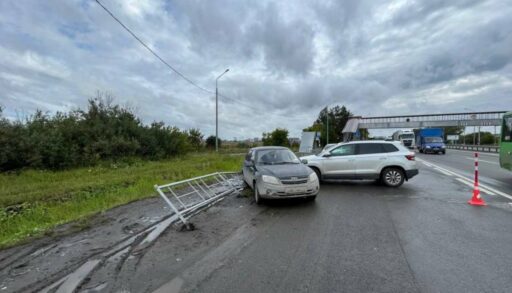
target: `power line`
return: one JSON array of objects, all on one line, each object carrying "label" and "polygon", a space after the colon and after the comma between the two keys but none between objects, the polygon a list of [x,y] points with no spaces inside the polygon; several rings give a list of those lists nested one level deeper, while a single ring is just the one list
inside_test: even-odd
[{"label": "power line", "polygon": [[253,110],[258,111],[259,109],[251,105],[241,102],[241,101],[231,97],[220,94],[219,95],[219,96],[244,106]]},{"label": "power line", "polygon": [[[214,92],[207,89],[199,85],[186,76],[180,72],[167,62],[161,57],[144,42],[131,30],[120,20],[105,6],[98,0],[94,1],[99,5],[117,22],[133,37],[153,55],[160,61],[183,79],[197,88],[207,93],[214,94]],[[249,104],[243,103],[239,100],[220,94],[218,95],[239,104],[252,109],[253,110],[258,110],[258,109]]]},{"label": "power line", "polygon": [[152,54],[164,64],[181,77],[188,82],[199,89],[208,93],[214,93],[200,86],[180,72],[168,63],[147,45],[134,33],[124,24],[107,8],[98,0],[94,0],[117,22],[129,33],[143,46]]}]

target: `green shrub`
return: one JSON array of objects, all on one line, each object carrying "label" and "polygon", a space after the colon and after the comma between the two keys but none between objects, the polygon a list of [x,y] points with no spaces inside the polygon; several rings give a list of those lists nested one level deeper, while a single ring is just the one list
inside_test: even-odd
[{"label": "green shrub", "polygon": [[[207,138],[205,143],[207,148],[210,149],[215,149],[215,136],[212,135]],[[218,140],[218,146],[220,149],[222,142],[220,138]]]},{"label": "green shrub", "polygon": [[99,94],[97,98],[89,100],[87,111],[75,110],[68,113],[57,113],[53,117],[39,111],[24,121],[11,121],[0,117],[0,171],[8,171],[28,167],[53,170],[81,166],[95,165],[101,160],[119,160],[130,157],[138,157],[152,160],[167,158],[186,153],[193,148],[198,149],[202,140],[202,136],[199,130],[182,131],[175,127],[166,126],[163,122],[154,122],[150,125],[144,125],[129,108],[124,108],[118,105],[112,105],[110,97]]}]

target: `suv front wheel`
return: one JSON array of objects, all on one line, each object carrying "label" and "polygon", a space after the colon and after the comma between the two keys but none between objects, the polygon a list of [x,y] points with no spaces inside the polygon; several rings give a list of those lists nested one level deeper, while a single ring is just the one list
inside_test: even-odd
[{"label": "suv front wheel", "polygon": [[404,173],[400,168],[390,167],[391,168],[387,168],[382,172],[381,177],[381,181],[386,185],[392,187],[398,187],[404,183],[405,177]]}]

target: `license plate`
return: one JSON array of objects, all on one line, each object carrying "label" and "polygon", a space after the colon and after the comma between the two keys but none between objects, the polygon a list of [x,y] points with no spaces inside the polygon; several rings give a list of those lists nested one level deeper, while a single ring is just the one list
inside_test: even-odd
[{"label": "license plate", "polygon": [[287,193],[292,194],[304,193],[304,189],[296,188],[291,188],[287,190]]}]

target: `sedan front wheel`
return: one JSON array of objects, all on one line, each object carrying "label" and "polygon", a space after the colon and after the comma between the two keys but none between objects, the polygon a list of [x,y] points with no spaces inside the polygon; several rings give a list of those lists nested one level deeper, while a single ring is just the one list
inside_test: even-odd
[{"label": "sedan front wheel", "polygon": [[258,205],[262,203],[262,200],[259,194],[259,193],[256,182],[255,181],[253,185],[254,187],[254,200],[257,205]]}]

